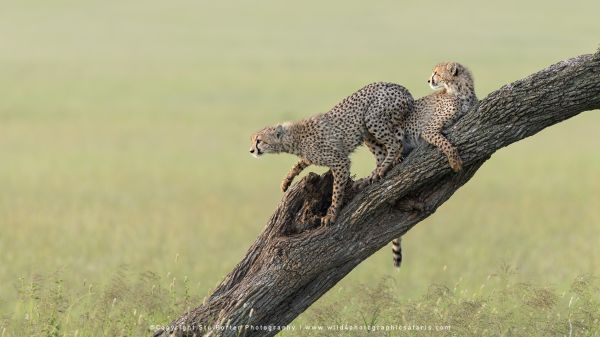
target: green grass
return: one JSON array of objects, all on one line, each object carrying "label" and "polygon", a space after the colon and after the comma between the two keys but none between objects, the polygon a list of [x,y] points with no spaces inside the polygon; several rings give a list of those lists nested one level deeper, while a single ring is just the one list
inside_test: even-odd
[{"label": "green grass", "polygon": [[312,323],[297,324],[301,336],[335,336],[352,331],[355,336],[411,336],[417,335],[432,336],[446,335],[461,336],[595,336],[600,334],[600,291],[598,279],[588,276],[577,276],[565,291],[559,292],[552,288],[519,281],[515,271],[507,265],[502,265],[497,272],[491,274],[475,289],[466,289],[460,281],[452,285],[433,284],[418,298],[400,301],[394,290],[395,280],[385,279],[374,285],[363,285],[355,286],[357,296],[318,307],[306,314]]},{"label": "green grass", "polygon": [[[264,225],[281,196],[277,186],[296,158],[284,155],[255,160],[248,155],[250,134],[265,125],[325,111],[339,100],[368,82],[383,80],[404,84],[417,98],[430,92],[425,82],[434,63],[453,59],[467,64],[474,73],[479,97],[561,59],[595,51],[599,47],[598,2],[506,1],[496,4],[460,1],[441,5],[430,1],[407,3],[388,1],[366,2],[188,1],[54,1],[26,0],[6,2],[0,12],[0,187],[0,336],[98,336],[121,330],[120,335],[144,335],[150,324],[163,324],[203,298],[234,267]],[[432,304],[425,299],[432,283],[452,289],[458,281],[463,289],[478,289],[502,264],[517,269],[516,283],[534,284],[541,289],[551,289],[558,299],[548,312],[563,315],[555,336],[564,336],[565,298],[578,275],[597,275],[600,268],[600,250],[595,243],[600,235],[599,118],[597,111],[585,113],[497,153],[468,184],[432,216],[406,234],[404,267],[397,273],[392,267],[390,249],[384,249],[363,263],[312,308],[298,318],[297,323],[316,324],[318,311],[356,296],[359,283],[375,287],[384,279],[394,279],[389,287],[405,318],[388,312],[389,322],[413,322],[428,316],[411,306]],[[366,175],[374,164],[364,148],[353,157],[353,174]],[[329,319],[350,324],[363,324],[358,311],[350,308]],[[490,311],[484,313],[504,327],[531,322]],[[597,300],[578,312],[590,312],[583,326],[591,327],[598,316]],[[502,306],[496,291],[477,299]],[[460,292],[451,292],[452,303],[463,303],[471,298]]]}]

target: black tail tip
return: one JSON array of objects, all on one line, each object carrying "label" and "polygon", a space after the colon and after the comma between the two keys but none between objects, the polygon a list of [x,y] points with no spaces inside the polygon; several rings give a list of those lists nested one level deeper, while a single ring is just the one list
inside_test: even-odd
[{"label": "black tail tip", "polygon": [[394,267],[396,268],[400,268],[402,260],[398,260],[394,259]]}]

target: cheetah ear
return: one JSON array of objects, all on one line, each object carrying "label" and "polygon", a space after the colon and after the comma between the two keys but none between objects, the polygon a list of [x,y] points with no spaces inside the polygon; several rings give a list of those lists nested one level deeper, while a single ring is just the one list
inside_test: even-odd
[{"label": "cheetah ear", "polygon": [[446,68],[451,75],[453,76],[457,76],[459,73],[459,67],[456,63],[452,62],[452,63],[447,64]]},{"label": "cheetah ear", "polygon": [[278,139],[281,139],[284,133],[284,129],[282,125],[279,125],[276,127],[275,134]]}]

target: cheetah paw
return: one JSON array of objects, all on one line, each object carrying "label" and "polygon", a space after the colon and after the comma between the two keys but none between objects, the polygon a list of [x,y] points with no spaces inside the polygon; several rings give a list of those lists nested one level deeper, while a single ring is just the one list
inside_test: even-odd
[{"label": "cheetah paw", "polygon": [[450,161],[450,165],[451,169],[455,172],[458,172],[463,169],[462,168],[463,163],[460,157]]},{"label": "cheetah paw", "polygon": [[383,179],[383,178],[389,170],[389,168],[387,169],[378,169],[372,173],[371,177],[370,178],[370,182],[373,183],[377,182]]},{"label": "cheetah paw", "polygon": [[362,178],[358,180],[357,179],[354,183],[353,181],[352,189],[357,190],[361,190],[367,186],[368,186],[370,182],[370,178]]},{"label": "cheetah paw", "polygon": [[323,226],[327,226],[331,225],[335,222],[337,217],[335,215],[331,214],[328,214],[321,218],[321,225]]},{"label": "cheetah paw", "polygon": [[371,175],[371,177],[369,179],[369,184],[371,184],[375,183],[380,180],[381,180],[381,176],[378,174],[373,174],[375,175]]}]

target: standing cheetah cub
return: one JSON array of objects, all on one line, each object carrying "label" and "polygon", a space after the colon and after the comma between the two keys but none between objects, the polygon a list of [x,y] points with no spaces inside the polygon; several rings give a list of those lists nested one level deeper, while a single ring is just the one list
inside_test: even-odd
[{"label": "standing cheetah cub", "polygon": [[[424,140],[424,141],[439,148],[447,157],[451,168],[456,172],[462,169],[462,161],[458,151],[442,133],[442,129],[450,120],[466,112],[478,102],[474,89],[474,82],[470,71],[464,66],[455,62],[445,62],[435,66],[431,75],[427,82],[436,92],[415,101],[415,108],[407,119],[404,129],[400,131],[405,133],[404,149],[406,154]],[[394,258],[394,266],[399,267],[402,260],[401,239],[399,238],[392,241],[392,247]]]},{"label": "standing cheetah cub", "polygon": [[310,164],[329,167],[334,177],[333,185],[332,202],[325,216],[321,220],[321,225],[328,225],[335,222],[339,213],[343,200],[345,186],[350,176],[350,162],[349,155],[364,142],[375,155],[384,154],[384,159],[377,161],[377,166],[371,175],[371,182],[383,177],[395,162],[399,160],[403,152],[402,133],[395,130],[400,129],[409,113],[413,110],[413,98],[407,89],[397,84],[380,82],[367,85],[343,100],[328,112],[298,121],[267,127],[252,135],[250,153],[256,157],[266,153],[279,153],[283,152],[296,155],[301,158],[291,169],[281,185],[282,191],[286,191],[295,177]]}]

